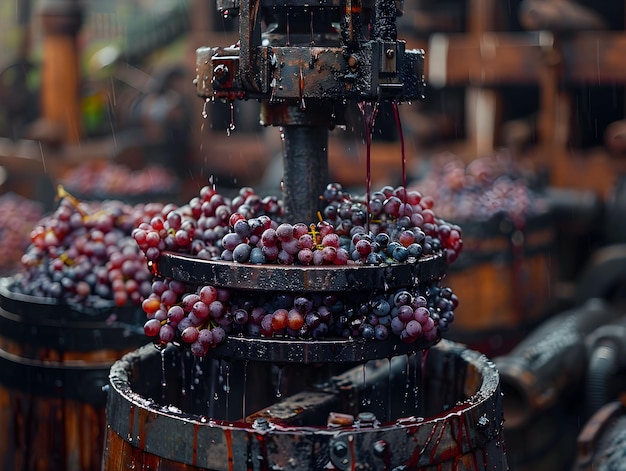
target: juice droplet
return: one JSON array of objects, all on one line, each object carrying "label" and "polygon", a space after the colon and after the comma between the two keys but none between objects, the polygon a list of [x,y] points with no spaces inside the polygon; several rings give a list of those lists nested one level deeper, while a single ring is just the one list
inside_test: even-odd
[{"label": "juice droplet", "polygon": [[242,414],[241,414],[244,418],[246,415],[246,396],[247,378],[248,362],[247,359],[244,363],[243,385],[242,390],[243,388],[242,409]]},{"label": "juice droplet", "polygon": [[181,373],[181,393],[182,397],[186,397],[186,375],[185,368],[184,357],[182,354],[180,357],[180,366],[179,366]]},{"label": "juice droplet", "polygon": [[206,119],[208,116],[207,106],[211,99],[207,98],[204,103],[202,113],[202,118]]},{"label": "juice droplet", "polygon": [[304,89],[305,85],[304,74],[302,65],[300,65],[299,74],[299,90],[300,104],[300,108],[302,111],[306,110],[306,104],[304,98]]},{"label": "juice droplet", "polygon": [[235,127],[234,116],[234,103],[231,99],[231,101],[229,101],[230,117],[230,122],[227,128],[227,135],[230,136],[231,132],[235,130],[236,126]]},{"label": "juice droplet", "polygon": [[280,368],[278,370],[278,374],[276,388],[275,394],[276,398],[278,398],[282,397],[281,387],[283,370],[284,369]]},{"label": "juice droplet", "polygon": [[160,350],[161,358],[161,385],[164,389],[167,385],[165,367],[165,349]]},{"label": "juice droplet", "polygon": [[368,404],[367,397],[366,399],[365,393],[367,384],[366,377],[366,364],[362,364],[362,388],[363,392],[362,405],[365,406]]},{"label": "juice droplet", "polygon": [[226,365],[226,379],[223,387],[225,392],[228,394],[230,391],[230,365],[228,362]]},{"label": "juice droplet", "polygon": [[310,12],[310,45],[313,46],[315,45],[314,32],[314,16],[313,9],[311,9]]},{"label": "juice droplet", "polygon": [[286,46],[290,46],[290,8],[288,8],[287,11],[286,31]]}]

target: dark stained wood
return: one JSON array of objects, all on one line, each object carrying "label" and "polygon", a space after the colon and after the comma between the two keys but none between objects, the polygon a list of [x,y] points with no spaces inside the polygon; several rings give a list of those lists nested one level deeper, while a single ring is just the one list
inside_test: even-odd
[{"label": "dark stained wood", "polygon": [[102,471],[126,471],[131,463],[135,463],[141,469],[149,469],[155,471],[201,471],[206,468],[201,468],[159,457],[142,449],[133,447],[125,441],[110,428],[106,430],[105,444],[102,463]]},{"label": "dark stained wood", "polygon": [[[2,332],[0,338],[0,427],[3,432],[0,442],[0,468],[4,471],[99,471],[106,427],[105,406],[106,397],[100,390],[106,382],[110,366],[127,352],[144,343],[139,337],[129,337],[127,345],[122,346],[98,345],[87,351],[69,351],[60,343],[55,346],[38,344],[38,335],[33,335],[32,339],[14,339]],[[30,326],[24,317],[3,311],[3,322]],[[72,329],[71,322],[58,321],[68,331]],[[96,392],[102,395],[95,397]]]},{"label": "dark stained wood", "polygon": [[543,228],[526,232],[524,245],[517,252],[507,235],[495,233],[491,235],[464,233],[464,248],[458,263],[465,263],[459,267],[451,266],[442,284],[450,286],[460,301],[455,313],[455,322],[446,336],[463,342],[489,356],[503,354],[526,335],[532,327],[542,320],[555,283],[556,272],[551,257],[555,234],[554,228]]}]

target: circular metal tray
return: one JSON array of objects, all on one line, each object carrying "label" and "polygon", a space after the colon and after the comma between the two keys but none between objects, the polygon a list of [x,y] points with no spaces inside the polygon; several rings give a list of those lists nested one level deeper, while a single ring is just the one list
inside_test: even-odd
[{"label": "circular metal tray", "polygon": [[418,259],[413,258],[406,262],[376,266],[362,265],[320,266],[308,266],[261,264],[246,264],[217,260],[204,260],[193,256],[163,252],[156,264],[156,272],[163,276],[195,284],[210,284],[214,286],[245,290],[315,292],[359,291],[377,289],[391,289],[417,285],[441,279],[445,275],[446,266],[445,259],[442,254],[422,257]]}]

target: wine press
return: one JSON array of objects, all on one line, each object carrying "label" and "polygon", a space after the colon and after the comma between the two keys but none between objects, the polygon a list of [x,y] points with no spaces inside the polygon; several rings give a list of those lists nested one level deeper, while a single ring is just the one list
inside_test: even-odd
[{"label": "wine press", "polygon": [[[499,378],[494,366],[484,356],[436,336],[406,343],[397,339],[260,337],[243,335],[228,335],[225,341],[211,349],[202,363],[174,347],[159,352],[150,346],[125,357],[111,369],[108,414],[111,421],[104,469],[114,469],[117,454],[155,465],[180,463],[185,469],[238,470],[340,470],[507,469],[502,433],[503,416]],[[197,50],[196,93],[207,101],[259,100],[261,104],[260,120],[263,125],[280,127],[284,138],[282,197],[285,221],[312,223],[317,221],[328,179],[328,130],[345,123],[348,106],[360,106],[366,121],[375,116],[377,104],[386,100],[396,103],[424,99],[424,51],[407,49],[405,42],[397,38],[396,19],[403,11],[402,0],[217,0],[218,11],[226,17],[239,17],[239,43],[226,47],[202,47]],[[303,293],[320,299],[329,294],[345,300],[407,288],[428,292],[445,276],[447,260],[441,252],[415,257],[405,263],[312,266],[240,263],[163,252],[151,268],[160,276],[198,285],[208,284],[252,297]],[[186,365],[187,376],[164,368],[161,384],[145,376],[159,365]]]}]

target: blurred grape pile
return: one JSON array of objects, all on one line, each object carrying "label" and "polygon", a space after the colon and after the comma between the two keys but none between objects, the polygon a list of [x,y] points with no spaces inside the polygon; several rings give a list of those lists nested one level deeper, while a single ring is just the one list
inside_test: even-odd
[{"label": "blurred grape pile", "polygon": [[14,251],[21,264],[20,270],[12,277],[11,291],[27,295],[56,299],[60,303],[72,303],[86,306],[114,302],[116,306],[139,305],[150,288],[152,276],[145,262],[145,258],[130,235],[133,228],[142,221],[149,219],[162,208],[158,203],[132,206],[116,200],[97,202],[79,201],[59,186],[59,201],[56,210],[31,224],[26,236],[27,250]]},{"label": "blurred grape pile", "polygon": [[82,199],[116,199],[133,202],[138,201],[150,201],[157,199],[159,195],[165,195],[169,197],[179,189],[180,185],[179,180],[165,167],[157,165],[149,165],[137,170],[133,170],[123,165],[107,162],[90,162],[79,165],[68,171],[61,180],[61,184],[71,193]]},{"label": "blurred grape pile", "polygon": [[528,216],[544,210],[545,204],[539,193],[532,188],[528,172],[504,153],[477,159],[467,164],[457,155],[445,153],[432,158],[427,174],[422,178],[408,186],[436,200],[438,213],[444,219],[458,223],[488,221],[498,217],[507,217],[517,226],[523,225]]},{"label": "blurred grape pile", "polygon": [[40,204],[36,202],[12,193],[7,193],[0,196],[0,237],[0,275],[5,276],[11,274],[19,269],[21,256],[30,242],[30,233],[34,225],[42,217],[42,208]]}]

